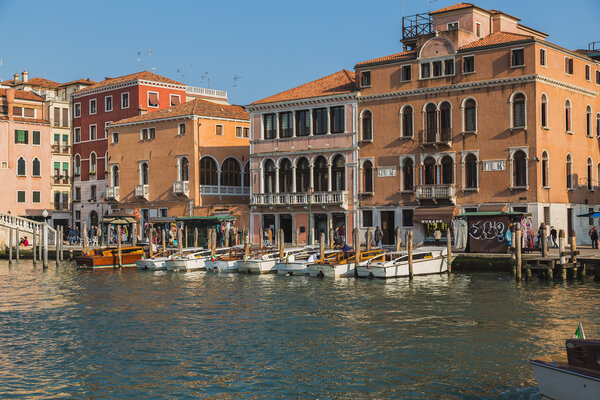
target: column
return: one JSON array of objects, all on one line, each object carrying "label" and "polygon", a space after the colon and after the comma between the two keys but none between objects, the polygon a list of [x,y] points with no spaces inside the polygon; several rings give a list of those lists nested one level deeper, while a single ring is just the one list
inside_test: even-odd
[{"label": "column", "polygon": [[309,187],[313,188],[313,192],[315,187],[314,184],[314,166],[311,162],[311,164],[309,167],[310,174],[309,181]]},{"label": "column", "polygon": [[274,121],[275,125],[275,138],[278,139],[280,138],[279,121],[279,114],[277,113],[273,114],[275,115]]},{"label": "column", "polygon": [[331,163],[328,163],[328,181],[327,183],[328,187],[328,191],[331,192],[332,190],[332,167]]},{"label": "column", "polygon": [[291,120],[292,126],[292,137],[296,137],[296,111],[292,111],[292,122]]},{"label": "column", "polygon": [[279,187],[279,166],[276,166],[275,169],[275,193],[279,193],[280,192]]},{"label": "column", "polygon": [[264,178],[264,174],[262,162],[260,164],[259,171],[258,171],[260,175],[259,178],[259,192],[260,194],[264,194],[265,193],[265,189],[264,184],[265,186]]},{"label": "column", "polygon": [[331,117],[330,113],[331,111],[331,107],[327,107],[327,134],[331,134]]},{"label": "column", "polygon": [[292,166],[292,188],[291,193],[296,193],[296,166]]},{"label": "column", "polygon": [[218,166],[217,173],[217,182],[218,190],[217,190],[220,195],[221,193],[221,170]]}]

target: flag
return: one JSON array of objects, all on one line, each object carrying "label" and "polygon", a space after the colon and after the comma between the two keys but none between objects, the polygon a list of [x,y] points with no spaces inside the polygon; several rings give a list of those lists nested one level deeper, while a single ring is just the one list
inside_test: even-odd
[{"label": "flag", "polygon": [[245,252],[244,257],[244,265],[246,265],[248,258],[248,256]]},{"label": "flag", "polygon": [[214,252],[215,251],[211,252],[211,261],[214,262],[216,258],[216,256]]},{"label": "flag", "polygon": [[581,322],[580,322],[577,328],[573,337],[575,339],[585,339],[585,335]]}]

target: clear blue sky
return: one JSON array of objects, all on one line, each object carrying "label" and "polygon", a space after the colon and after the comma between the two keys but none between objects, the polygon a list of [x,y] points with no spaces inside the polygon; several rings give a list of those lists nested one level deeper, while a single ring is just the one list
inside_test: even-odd
[{"label": "clear blue sky", "polygon": [[[119,76],[154,67],[156,73],[193,85],[206,87],[207,81],[201,77],[208,71],[211,88],[227,90],[233,103],[233,76],[240,75],[237,92],[237,104],[246,104],[345,68],[352,70],[355,63],[401,51],[400,44],[402,16],[438,9],[460,1],[399,0],[345,1],[305,0],[301,2],[248,0],[194,1],[134,1],[124,0],[30,1],[0,0],[0,24],[3,34],[0,56],[3,63],[0,73],[2,79],[9,79],[16,72],[28,70],[31,77],[38,76],[61,82],[84,78],[100,80],[107,76]],[[498,9],[521,18],[521,23],[549,34],[549,41],[570,49],[585,48],[589,42],[600,41],[600,25],[597,20],[600,10],[600,0],[481,0],[474,3],[481,7]],[[147,51],[152,50],[150,67]]]}]

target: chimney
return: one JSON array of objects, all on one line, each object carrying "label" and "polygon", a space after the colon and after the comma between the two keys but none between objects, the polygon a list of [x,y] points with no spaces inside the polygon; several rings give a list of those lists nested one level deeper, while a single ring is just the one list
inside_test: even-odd
[{"label": "chimney", "polygon": [[19,83],[20,79],[20,77],[18,73],[15,73],[14,76],[14,82],[15,84]]},{"label": "chimney", "polygon": [[11,122],[14,118],[13,114],[13,110],[15,94],[15,89],[10,88],[6,88],[6,100],[8,108],[8,118]]},{"label": "chimney", "polygon": [[22,82],[24,83],[28,82],[28,73],[27,71],[23,71],[22,74]]},{"label": "chimney", "polygon": [[140,108],[142,107],[138,108],[138,115],[144,115],[148,113],[148,110],[144,108]]}]

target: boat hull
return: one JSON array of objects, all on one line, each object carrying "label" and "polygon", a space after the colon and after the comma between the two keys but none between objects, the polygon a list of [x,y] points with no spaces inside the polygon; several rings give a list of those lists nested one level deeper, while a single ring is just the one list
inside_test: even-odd
[{"label": "boat hull", "polygon": [[300,275],[300,276],[309,274],[308,267],[308,263],[304,262],[291,262],[287,263],[281,262],[275,265],[275,269],[276,268],[279,275]]},{"label": "boat hull", "polygon": [[167,270],[166,262],[170,259],[167,257],[160,257],[158,258],[148,259],[144,259],[136,261],[136,265],[138,269],[157,270]]},{"label": "boat hull", "polygon": [[[362,265],[357,268],[357,275],[360,277],[384,278],[407,277],[409,276],[409,272],[408,261],[391,265],[382,265],[382,263],[378,263],[369,265]],[[447,271],[447,265],[444,258],[435,258],[433,259],[415,260],[413,263],[413,276],[439,274]]]},{"label": "boat hull", "polygon": [[239,260],[237,266],[240,273],[256,274],[277,273],[275,266],[277,262],[276,260],[265,260],[253,259],[249,259],[244,262],[243,260]]},{"label": "boat hull", "polygon": [[205,259],[202,256],[201,258],[181,259],[176,258],[171,260],[166,261],[167,270],[172,271],[184,271],[201,270],[206,269]]},{"label": "boat hull", "polygon": [[238,272],[237,260],[218,260],[210,261],[210,260],[206,262],[206,267],[207,271],[216,272]]},{"label": "boat hull", "polygon": [[565,368],[554,364],[536,360],[530,360],[538,385],[539,390],[541,397],[554,400],[587,400],[598,399],[600,391],[600,378],[589,375],[569,368]]},{"label": "boat hull", "polygon": [[[74,257],[78,268],[85,269],[97,269],[118,268],[118,256],[115,250],[114,254],[100,255],[91,255]],[[136,267],[136,261],[140,260],[144,257],[144,253],[141,249],[122,254],[122,267],[125,268]]]},{"label": "boat hull", "polygon": [[308,267],[309,276],[314,277],[337,278],[349,277],[353,277],[355,272],[355,263],[350,263],[344,264],[310,264]]}]

